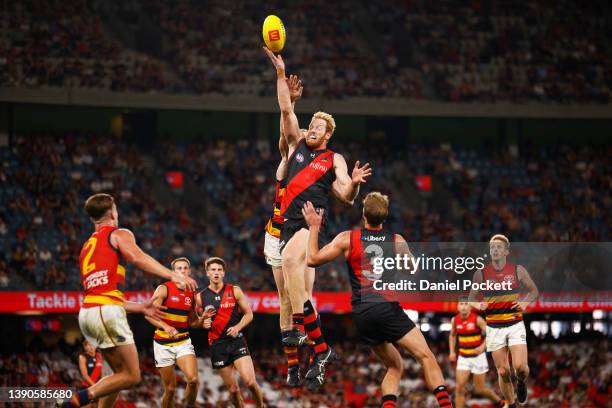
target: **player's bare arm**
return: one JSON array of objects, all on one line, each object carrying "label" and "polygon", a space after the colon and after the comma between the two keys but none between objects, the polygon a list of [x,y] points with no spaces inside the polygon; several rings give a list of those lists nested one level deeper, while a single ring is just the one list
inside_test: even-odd
[{"label": "player's bare arm", "polygon": [[141,303],[129,301],[124,301],[124,307],[127,313],[139,313],[145,315],[145,317],[150,317],[160,319],[165,315],[163,311],[167,308],[163,306],[156,305],[149,299]]},{"label": "player's bare arm", "polygon": [[[178,335],[178,330],[175,328],[170,326],[164,322],[160,319],[147,316],[144,318],[151,324],[157,328],[162,330],[166,332],[171,338],[175,338],[176,335]],[[159,285],[156,289],[151,299],[154,305],[161,306],[163,301],[167,296],[167,289],[165,285]]]},{"label": "player's bare arm", "polygon": [[[483,340],[486,336],[486,322],[484,318],[480,316],[478,316],[476,322],[478,327],[480,328]],[[485,352],[486,350],[486,343],[487,342],[483,341],[480,346],[476,348],[475,353],[477,354],[481,354]]]},{"label": "player's bare arm", "polygon": [[[468,304],[477,310],[484,310],[488,307],[488,303],[479,301],[480,297],[480,290],[472,288],[470,291],[468,298]],[[483,270],[477,270],[472,279],[473,283],[480,284],[483,280]]]},{"label": "player's bare arm", "polygon": [[411,269],[405,272],[412,274],[417,272],[414,261],[415,257],[413,255],[407,242],[402,235],[398,234],[394,234],[394,243],[396,254],[401,256],[406,255],[409,259],[414,260],[410,263],[412,263]]},{"label": "player's bare arm", "polygon": [[79,355],[79,370],[85,382],[90,386],[95,384],[95,383],[91,378],[88,373],[87,366],[87,359],[83,354]]},{"label": "player's bare arm", "polygon": [[240,333],[246,326],[252,322],[253,318],[253,314],[252,310],[244,293],[239,287],[234,287],[234,295],[236,299],[237,304],[243,312],[243,315],[240,321],[235,325],[227,329],[227,334],[232,337],[237,337]]},{"label": "player's bare arm", "polygon": [[454,316],[451,320],[451,329],[449,337],[449,359],[451,362],[455,362],[457,358],[456,353],[456,337],[457,335],[454,323],[455,319],[455,317]]},{"label": "player's bare arm", "polygon": [[319,250],[318,237],[324,213],[324,209],[317,212],[311,202],[307,202],[301,212],[309,226],[309,232],[307,256],[307,265],[313,267],[318,266],[332,261],[341,255],[346,254],[350,245],[350,231],[345,231],[339,234],[328,244]]},{"label": "player's bare arm", "polygon": [[291,95],[285,74],[285,64],[280,55],[276,55],[264,46],[264,50],[270,59],[276,69],[277,75],[277,94],[285,138],[289,147],[289,156],[295,148],[302,137],[299,126],[298,120],[295,114],[291,100]]},{"label": "player's bare arm", "polygon": [[339,199],[340,201],[349,205],[353,205],[355,199],[359,192],[360,183],[366,183],[366,178],[373,174],[369,162],[360,167],[360,161],[356,162],[351,174],[349,176],[347,162],[341,154],[335,153],[334,156],[334,169],[336,178],[332,185],[332,191],[335,197]]},{"label": "player's bare arm", "polygon": [[117,229],[111,236],[111,243],[120,253],[126,261],[134,265],[140,269],[146,272],[171,281],[179,285],[184,285],[194,291],[197,287],[197,283],[192,278],[177,274],[173,274],[170,270],[162,265],[149,255],[144,252],[136,243],[134,235],[130,230],[124,229]]},{"label": "player's bare arm", "polygon": [[522,300],[513,303],[513,307],[522,311],[525,311],[529,305],[535,301],[539,295],[539,291],[536,285],[528,272],[522,265],[517,265],[517,277],[520,283],[525,286],[528,291],[528,293],[524,296]]}]

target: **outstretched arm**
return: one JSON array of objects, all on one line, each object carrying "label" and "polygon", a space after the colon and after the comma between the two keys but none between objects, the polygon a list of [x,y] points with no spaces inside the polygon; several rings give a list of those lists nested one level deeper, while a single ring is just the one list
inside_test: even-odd
[{"label": "outstretched arm", "polygon": [[360,184],[366,182],[366,178],[370,176],[373,173],[368,162],[364,166],[359,167],[360,162],[357,161],[351,175],[349,177],[347,164],[342,154],[334,153],[334,166],[336,178],[332,185],[332,190],[335,196],[341,201],[349,205],[353,205],[355,199],[359,191]]},{"label": "outstretched arm", "polygon": [[144,252],[136,243],[134,235],[130,230],[124,229],[116,229],[111,236],[111,242],[113,245],[127,261],[146,272],[174,282],[180,285],[185,285],[190,289],[194,291],[197,287],[196,281],[191,278],[177,274],[173,274],[170,270],[162,265],[149,255]]},{"label": "outstretched arm", "polygon": [[324,212],[322,208],[318,214],[311,202],[307,202],[302,210],[304,218],[309,225],[309,232],[307,252],[307,262],[308,266],[315,267],[332,261],[349,250],[350,243],[350,231],[345,231],[337,235],[331,242],[321,249],[319,249],[318,238]]},{"label": "outstretched arm", "polygon": [[[296,101],[300,99],[302,95],[303,91],[303,86],[302,82],[297,75],[290,75],[290,78],[286,79],[290,94],[291,105],[294,111]],[[281,114],[280,121],[279,153],[280,152],[282,160],[287,160],[288,157],[289,147],[285,133],[284,128],[283,117]]]},{"label": "outstretched arm", "polygon": [[292,105],[290,92],[285,75],[285,66],[281,56],[277,56],[264,46],[264,50],[272,62],[276,69],[277,75],[277,94],[281,116],[282,125],[286,140],[289,147],[289,153],[293,150],[301,138],[301,133],[299,129],[299,124]]},{"label": "outstretched arm", "polygon": [[[474,309],[479,310],[485,310],[488,305],[486,302],[479,302],[480,290],[472,288],[468,296],[468,302]],[[474,275],[472,281],[477,284],[482,283],[483,279],[483,271],[478,269]]]}]

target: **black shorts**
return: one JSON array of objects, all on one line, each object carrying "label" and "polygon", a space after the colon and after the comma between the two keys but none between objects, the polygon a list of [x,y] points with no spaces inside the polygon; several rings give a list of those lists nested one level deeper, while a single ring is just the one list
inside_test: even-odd
[{"label": "black shorts", "polygon": [[[301,219],[287,219],[282,225],[281,230],[279,247],[281,254],[285,246],[289,241],[299,230],[303,228],[308,230],[309,226],[303,218]],[[325,221],[320,227],[318,240],[319,244],[319,248],[321,248],[331,241],[330,237],[327,231],[327,224]]]},{"label": "black shorts", "polygon": [[357,329],[360,340],[364,342],[368,345],[375,345],[387,342],[392,343],[400,339],[411,330],[416,327],[414,323],[404,312],[398,302],[384,302],[380,303],[358,307],[357,311],[353,310],[353,320]]},{"label": "black shorts", "polygon": [[223,340],[210,346],[211,352],[211,359],[213,369],[218,369],[226,367],[230,365],[239,358],[250,355],[248,347],[245,339],[242,335],[241,337]]}]

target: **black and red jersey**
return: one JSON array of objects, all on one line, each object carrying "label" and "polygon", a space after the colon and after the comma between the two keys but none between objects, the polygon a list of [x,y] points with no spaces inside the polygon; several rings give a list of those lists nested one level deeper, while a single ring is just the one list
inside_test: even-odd
[{"label": "black and red jersey", "polygon": [[303,219],[301,210],[308,200],[317,208],[329,209],[329,194],[335,178],[334,165],[334,152],[328,149],[311,150],[302,138],[289,159],[285,193],[282,199],[280,214],[286,219]]},{"label": "black and red jersey", "polygon": [[[95,384],[101,377],[102,373],[103,363],[102,357],[100,352],[96,352],[94,356],[90,356],[86,354],[82,354],[86,357],[86,366],[88,375]],[[83,380],[82,385],[89,388],[90,384]]]},{"label": "black and red jersey", "polygon": [[[230,284],[225,284],[217,293],[209,286],[201,291],[202,308],[206,310],[212,307],[216,310],[216,314],[212,317],[212,325],[208,334],[208,338],[209,346],[225,340],[232,339],[232,337],[227,335],[227,329],[235,325],[241,320],[242,314],[240,308],[237,304],[234,292],[234,286]],[[242,333],[238,336],[242,338]]]},{"label": "black and red jersey", "polygon": [[390,300],[380,291],[375,290],[373,285],[376,280],[385,280],[383,273],[377,272],[373,266],[375,257],[395,257],[395,234],[383,229],[373,229],[363,228],[361,229],[355,229],[350,232],[350,248],[347,260],[347,265],[349,271],[352,291],[351,302],[354,311],[357,309],[362,309],[380,302],[387,302]]}]

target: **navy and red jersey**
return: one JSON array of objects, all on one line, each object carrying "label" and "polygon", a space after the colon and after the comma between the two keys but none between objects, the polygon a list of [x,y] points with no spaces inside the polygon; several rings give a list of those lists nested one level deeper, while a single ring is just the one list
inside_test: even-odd
[{"label": "navy and red jersey", "polygon": [[286,219],[300,220],[304,218],[301,211],[307,201],[312,202],[315,208],[322,208],[327,211],[329,204],[329,194],[335,178],[334,165],[334,152],[328,149],[313,150],[308,147],[302,138],[289,159],[285,193],[282,199],[280,214]]},{"label": "navy and red jersey", "polygon": [[480,328],[477,323],[478,315],[472,311],[466,319],[462,318],[461,314],[457,314],[454,318],[453,323],[457,336],[457,342],[460,356],[467,357],[474,357],[478,355],[475,351],[483,342],[482,330]]},{"label": "navy and red jersey", "polygon": [[102,226],[99,230],[93,233],[83,246],[80,253],[79,262],[84,292],[83,308],[104,305],[123,305],[124,299],[123,288],[125,284],[125,268],[119,264],[120,258],[120,254],[112,245],[110,241],[110,235],[118,228],[111,226]]},{"label": "navy and red jersey", "polygon": [[[88,375],[95,384],[101,377],[103,364],[102,357],[100,352],[96,352],[94,356],[90,356],[86,354],[82,354],[86,357],[86,366]],[[88,387],[91,385],[84,380],[83,380],[82,384],[84,387]]]},{"label": "navy and red jersey", "polygon": [[273,206],[273,213],[267,224],[266,223],[265,231],[273,237],[280,238],[281,228],[285,218],[281,214],[281,209],[282,199],[284,195],[285,191],[285,180],[278,181],[277,179],[276,184],[275,198]]},{"label": "navy and red jersey", "polygon": [[373,285],[375,280],[385,280],[383,274],[374,270],[373,263],[373,258],[378,257],[395,257],[395,234],[383,229],[373,229],[363,228],[361,229],[355,229],[350,232],[350,247],[347,262],[350,278],[352,291],[351,302],[354,311],[366,308],[380,302],[387,302],[390,300],[380,291],[376,291]]},{"label": "navy and red jersey", "polygon": [[[212,318],[212,325],[208,334],[208,338],[209,346],[230,339],[234,338],[227,335],[227,329],[235,325],[241,320],[242,316],[240,308],[237,304],[234,292],[234,286],[230,284],[225,284],[217,293],[209,286],[201,291],[202,308],[206,310],[212,307],[216,310],[216,314]],[[242,338],[242,333],[238,336]]]},{"label": "navy and red jersey", "polygon": [[164,316],[161,320],[170,326],[176,328],[179,334],[175,338],[171,338],[164,330],[157,329],[154,334],[154,341],[162,345],[171,346],[182,343],[189,339],[189,325],[188,320],[189,314],[194,305],[194,293],[190,290],[186,288],[183,290],[179,289],[174,282],[168,281],[163,284],[167,290],[167,295],[161,304],[167,308],[164,311]]},{"label": "navy and red jersey", "polygon": [[484,301],[488,303],[485,313],[487,325],[494,328],[507,327],[523,320],[522,312],[512,307],[513,302],[519,301],[520,295],[520,285],[517,274],[517,264],[506,263],[504,267],[499,271],[491,264],[486,265],[483,269],[483,278],[485,282],[490,281],[502,283],[507,282],[511,283],[511,291],[488,291],[484,292]]}]

